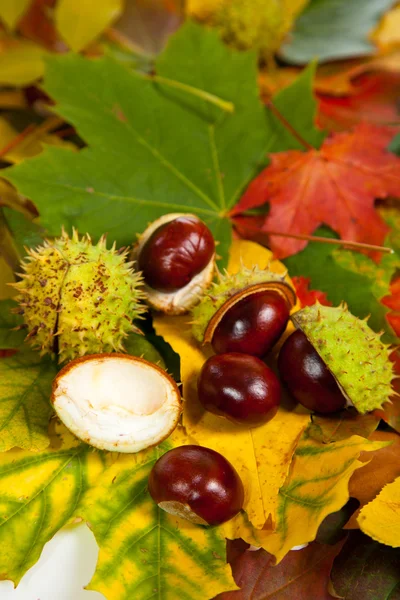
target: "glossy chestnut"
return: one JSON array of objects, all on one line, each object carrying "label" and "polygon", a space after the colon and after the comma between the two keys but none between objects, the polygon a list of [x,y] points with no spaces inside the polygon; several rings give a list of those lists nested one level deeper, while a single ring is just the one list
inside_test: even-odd
[{"label": "glossy chestnut", "polygon": [[215,249],[214,239],[210,231],[202,221],[193,216],[182,216],[165,223],[153,232],[141,249],[138,259],[138,266],[142,272],[146,284],[152,288],[164,292],[171,292],[183,288],[199,273],[209,264],[213,257]]},{"label": "glossy chestnut", "polygon": [[239,353],[226,353],[210,357],[203,366],[198,379],[198,396],[200,401],[206,409],[217,414],[225,416],[235,421],[251,425],[259,425],[271,419],[276,413],[280,402],[281,388],[278,378],[271,369],[257,357]]},{"label": "glossy chestnut", "polygon": [[172,449],[162,456],[155,464],[149,476],[148,489],[153,500],[163,509],[170,513],[202,525],[216,525],[224,522],[235,516],[243,507],[244,493],[242,481],[234,468],[221,454],[205,447],[193,445],[186,445]]},{"label": "glossy chestnut", "polygon": [[289,317],[289,307],[283,296],[275,291],[262,291],[247,296],[229,309],[216,328],[212,340],[212,347],[216,353],[235,352],[243,353],[261,357],[267,353],[279,339],[286,327]]},{"label": "glossy chestnut", "polygon": [[346,399],[340,389],[334,377],[322,359],[302,331],[297,330],[286,340],[281,349],[278,360],[278,367],[281,378],[291,393],[298,402],[310,410],[321,413],[332,413],[344,408],[346,404]]}]

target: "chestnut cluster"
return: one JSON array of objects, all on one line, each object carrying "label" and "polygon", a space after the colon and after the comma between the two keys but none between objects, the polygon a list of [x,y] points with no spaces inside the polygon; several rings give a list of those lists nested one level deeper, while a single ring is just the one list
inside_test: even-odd
[{"label": "chestnut cluster", "polygon": [[[263,360],[285,331],[289,319],[291,307],[282,294],[273,289],[264,289],[247,295],[233,304],[223,315],[214,330],[211,342],[215,354],[205,362],[198,379],[198,397],[205,409],[239,423],[253,427],[269,421],[276,413],[280,402],[281,386],[279,379]],[[168,452],[158,460],[151,473],[149,481],[150,494],[160,507],[171,513],[188,519],[196,523],[215,525],[233,517],[243,506],[243,485],[236,471],[224,457],[210,449],[199,446],[182,446]],[[149,236],[141,251],[138,262],[147,285],[162,292],[174,292],[190,284],[191,280],[205,268],[214,255],[215,246],[212,234],[200,220],[192,216],[181,216],[163,224]],[[323,413],[339,410],[345,405],[346,401],[333,376],[304,334],[298,329],[284,342],[279,355],[278,366],[280,377],[296,400],[311,410]]]}]

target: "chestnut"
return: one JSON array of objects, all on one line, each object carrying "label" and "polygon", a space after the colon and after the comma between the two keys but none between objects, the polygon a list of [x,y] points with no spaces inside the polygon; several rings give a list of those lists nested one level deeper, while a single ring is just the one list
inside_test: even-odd
[{"label": "chestnut", "polygon": [[216,353],[235,352],[243,353],[261,357],[267,353],[279,339],[286,327],[289,317],[289,308],[288,304],[282,295],[274,291],[262,291],[250,295],[239,301],[228,310],[216,327],[212,340],[212,347]]},{"label": "chestnut", "polygon": [[174,515],[187,519],[194,523],[204,525],[215,525],[225,522],[233,517],[242,509],[244,498],[243,484],[238,474],[231,464],[220,454],[209,448],[193,445],[185,445],[173,449],[164,454],[155,464],[149,476],[148,488],[151,496],[159,507]]},{"label": "chestnut", "polygon": [[235,421],[251,425],[256,425],[264,423],[272,418],[276,413],[280,402],[281,388],[278,378],[270,368],[257,357],[239,353],[226,353],[210,357],[203,366],[197,382],[199,400],[207,410],[227,417]]},{"label": "chestnut", "polygon": [[138,267],[142,271],[144,280],[147,285],[156,290],[169,293],[185,287],[198,274],[205,269],[213,258],[215,250],[215,242],[209,229],[200,219],[190,216],[180,216],[161,225],[152,233],[141,248],[138,259]]},{"label": "chestnut", "polygon": [[310,410],[321,413],[332,413],[344,408],[346,404],[346,399],[333,375],[306,336],[301,330],[297,330],[287,338],[281,349],[278,360],[278,367],[281,378],[291,393],[298,402]]}]

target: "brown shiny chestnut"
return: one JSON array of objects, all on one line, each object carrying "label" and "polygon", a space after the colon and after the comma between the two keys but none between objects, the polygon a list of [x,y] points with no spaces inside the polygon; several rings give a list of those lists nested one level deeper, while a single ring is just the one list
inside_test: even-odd
[{"label": "brown shiny chestnut", "polygon": [[194,523],[204,525],[217,525],[231,519],[242,509],[244,498],[243,484],[238,474],[231,464],[220,454],[209,448],[193,445],[186,445],[172,449],[162,456],[155,464],[149,476],[148,488],[151,496],[159,507],[174,515],[187,519]]},{"label": "brown shiny chestnut", "polygon": [[198,396],[200,401],[206,409],[217,414],[225,416],[232,420],[250,425],[259,425],[271,419],[276,413],[280,402],[281,388],[278,378],[266,364],[256,357],[239,353],[226,353],[210,357],[203,366],[198,379]]},{"label": "brown shiny chestnut", "polygon": [[298,402],[310,410],[321,413],[332,413],[344,408],[346,404],[346,399],[340,389],[333,375],[306,336],[302,331],[298,330],[289,336],[281,348],[278,360],[278,367],[281,378],[291,393]]},{"label": "brown shiny chestnut", "polygon": [[138,259],[138,267],[142,271],[145,283],[153,289],[163,292],[172,292],[187,286],[193,278],[204,269],[205,269],[212,259],[215,251],[215,245],[213,237],[207,226],[199,219],[193,216],[181,216],[163,224],[152,233],[141,249]]}]

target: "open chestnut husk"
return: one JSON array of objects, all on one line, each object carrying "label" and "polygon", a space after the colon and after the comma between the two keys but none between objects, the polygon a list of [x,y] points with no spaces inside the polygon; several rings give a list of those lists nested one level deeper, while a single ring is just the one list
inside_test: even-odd
[{"label": "open chestnut husk", "polygon": [[219,278],[203,296],[200,302],[193,310],[193,335],[202,344],[211,343],[216,353],[237,352],[262,357],[273,347],[285,330],[290,312],[296,303],[296,295],[285,274],[280,274],[268,269],[260,269],[256,267],[250,270],[244,267],[235,275],[220,274]]},{"label": "open chestnut husk", "polygon": [[199,400],[206,409],[216,414],[224,416],[236,422],[254,426],[265,423],[275,416],[280,402],[281,388],[278,378],[268,366],[257,357],[238,353],[226,353],[210,357],[203,366],[197,382]]},{"label": "open chestnut husk", "polygon": [[366,320],[361,320],[350,313],[345,304],[335,307],[316,305],[304,308],[290,316],[298,331],[291,335],[282,346],[278,361],[279,372],[283,381],[297,400],[309,409],[322,413],[334,412],[346,406],[354,406],[361,414],[381,408],[383,404],[389,400],[392,393],[393,365],[390,359],[391,347],[380,340],[381,334],[376,333],[367,325]]},{"label": "open chestnut husk", "polygon": [[242,509],[244,498],[243,484],[238,474],[232,465],[220,454],[209,448],[193,445],[186,445],[172,449],[162,456],[155,464],[149,476],[148,487],[150,495],[160,508],[172,514],[200,525],[217,525],[231,519]]},{"label": "open chestnut husk", "polygon": [[215,242],[209,229],[196,215],[176,213],[171,213],[163,216],[152,223],[140,237],[133,255],[137,262],[137,267],[142,273],[144,281],[144,290],[147,303],[153,308],[171,315],[176,315],[185,313],[199,301],[199,297],[212,281],[215,265]]}]

